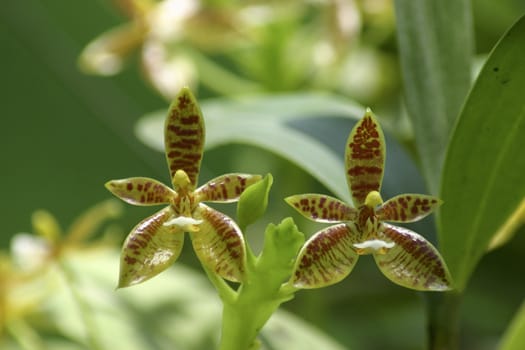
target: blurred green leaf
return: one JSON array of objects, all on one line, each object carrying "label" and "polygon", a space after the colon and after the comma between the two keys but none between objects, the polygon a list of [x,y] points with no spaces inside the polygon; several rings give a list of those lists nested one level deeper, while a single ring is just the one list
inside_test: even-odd
[{"label": "blurred green leaf", "polygon": [[[46,348],[61,349],[85,349],[85,317],[89,317],[96,332],[101,349],[130,350],[161,349],[178,349],[207,350],[217,348],[219,336],[221,315],[221,304],[210,284],[203,275],[178,264],[166,271],[161,278],[123,290],[114,291],[118,270],[118,251],[109,249],[77,254],[66,261],[77,277],[77,287],[81,296],[92,313],[88,315],[81,315],[69,289],[59,275],[52,275],[49,282],[54,282],[54,292],[45,304],[46,313],[44,317],[46,330],[52,328],[60,337],[44,337],[40,339]],[[273,349],[313,349],[342,350],[342,347],[306,323],[283,311],[278,311],[262,330],[263,343],[271,344]],[[17,349],[15,345],[6,349]]]},{"label": "blurred green leaf", "polygon": [[405,88],[405,96],[408,113],[412,122],[424,176],[430,192],[434,194],[438,192],[442,164],[451,129],[462,105],[471,83],[471,68],[473,52],[473,38],[470,8],[471,4],[469,0],[396,0],[395,5],[402,71]]},{"label": "blurred green leaf", "polygon": [[[341,199],[351,202],[344,177],[344,169],[342,159],[321,142],[314,138],[291,127],[290,123],[296,120],[303,119],[336,116],[356,120],[363,115],[365,109],[352,102],[332,95],[303,93],[299,94],[262,96],[233,101],[221,99],[199,102],[206,120],[206,145],[208,149],[224,144],[235,142],[259,146],[285,158],[300,166],[317,179]],[[136,131],[139,138],[146,144],[158,150],[163,150],[164,146],[160,137],[166,111],[161,111],[149,114],[142,118],[137,125]]]},{"label": "blurred green leaf", "polygon": [[475,266],[487,249],[490,241],[517,209],[525,196],[525,182],[522,177],[525,172],[525,158],[522,153],[525,148],[525,110],[523,103],[523,93],[525,89],[525,52],[522,47],[525,42],[525,17],[522,17],[502,38],[488,58],[466,102],[451,140],[444,166],[441,190],[441,197],[445,202],[439,218],[440,229],[439,234],[441,251],[448,264],[451,273],[459,290],[464,289]]},{"label": "blurred green leaf", "polygon": [[499,350],[518,350],[525,349],[525,303],[523,303],[510,325],[503,337],[500,345]]}]

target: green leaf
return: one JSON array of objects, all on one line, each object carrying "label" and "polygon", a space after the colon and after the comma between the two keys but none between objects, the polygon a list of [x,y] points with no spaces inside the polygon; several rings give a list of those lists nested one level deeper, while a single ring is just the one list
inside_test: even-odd
[{"label": "green leaf", "polygon": [[500,345],[499,350],[519,350],[525,348],[525,303],[523,303],[520,308],[503,337]]},{"label": "green leaf", "polygon": [[[85,252],[77,252],[65,261],[78,278],[75,287],[90,313],[86,315],[81,314],[71,291],[71,287],[65,284],[63,276],[55,270],[43,275],[54,286],[46,301],[37,305],[45,305],[44,315],[46,319],[46,325],[37,324],[36,332],[43,335],[51,326],[57,336],[41,338],[44,348],[69,350],[89,348],[85,343],[86,319],[92,321],[89,325],[95,333],[101,349],[128,349],[133,350],[156,349],[162,350],[173,349],[189,349],[200,350],[217,349],[218,345],[221,316],[221,305],[218,298],[203,274],[198,273],[177,263],[160,277],[135,287],[114,291],[115,277],[118,271],[118,251],[104,248]],[[276,349],[305,349],[308,343],[313,349],[341,350],[345,348],[312,326],[285,311],[278,310],[263,328],[261,334],[264,343],[268,343]],[[6,346],[7,349],[20,349],[20,345]]]},{"label": "green leaf", "polygon": [[[295,121],[325,116],[330,117],[334,116],[356,120],[362,117],[365,109],[350,101],[332,95],[304,93],[305,94],[275,95],[261,96],[234,101],[219,99],[200,102],[200,106],[206,119],[207,138],[206,145],[207,149],[234,142],[253,145],[266,149],[291,161],[300,166],[317,179],[341,199],[350,202],[344,175],[343,160],[327,146],[311,136],[297,130],[289,124]],[[162,128],[165,111],[148,114],[139,121],[136,128],[137,135],[144,143],[158,150],[163,150],[164,146],[159,138],[159,132]]]},{"label": "green leaf", "polygon": [[242,231],[249,225],[253,223],[265,213],[268,203],[269,192],[273,182],[273,178],[271,174],[267,174],[264,179],[248,187],[240,196],[237,208],[237,221]]},{"label": "green leaf", "polygon": [[522,17],[502,38],[488,58],[466,102],[451,140],[444,166],[441,190],[441,197],[444,201],[439,221],[439,237],[441,250],[459,290],[465,289],[469,278],[479,260],[486,251],[492,238],[516,211],[525,196],[525,182],[522,177],[525,172],[525,158],[522,153],[525,148],[525,109],[523,103],[523,93],[525,89],[525,52],[522,47],[525,40],[525,17]]},{"label": "green leaf", "polygon": [[470,9],[471,3],[467,0],[396,0],[395,5],[402,72],[405,88],[405,96],[407,108],[414,130],[424,176],[431,193],[435,194],[438,190],[443,158],[451,129],[470,86],[471,58],[473,54],[473,39]]}]

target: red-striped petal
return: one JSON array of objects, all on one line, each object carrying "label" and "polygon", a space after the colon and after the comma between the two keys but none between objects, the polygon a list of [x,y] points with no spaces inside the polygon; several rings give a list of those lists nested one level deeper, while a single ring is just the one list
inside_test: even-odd
[{"label": "red-striped petal", "polygon": [[334,284],[345,278],[350,273],[357,262],[359,256],[354,249],[353,245],[357,236],[356,232],[351,231],[351,228],[345,224],[339,224],[322,230],[313,235],[305,244],[299,253],[292,278],[293,285],[298,288],[318,288]]},{"label": "red-striped petal", "polygon": [[381,186],[382,181],[385,157],[385,143],[382,129],[371,111],[368,108],[365,115],[353,128],[349,136],[345,153],[345,161],[347,180],[348,185],[356,208],[364,204],[367,195],[372,191],[379,191]]},{"label": "red-striped petal", "polygon": [[285,201],[305,217],[318,222],[326,222],[331,223],[356,220],[357,216],[357,210],[349,206],[336,198],[325,195],[317,194],[303,194],[301,195],[296,195],[285,198]]},{"label": "red-striped petal", "polygon": [[[192,93],[188,88],[183,88],[170,106],[168,115],[165,124],[165,152],[168,165],[172,179],[174,179],[177,170],[182,170],[188,175],[191,185],[190,191],[196,188],[203,152],[203,147],[205,138],[204,125],[202,114]],[[174,188],[177,190],[174,182]]]},{"label": "red-striped petal", "polygon": [[374,257],[378,266],[384,275],[393,282],[404,287],[417,290],[428,291],[442,291],[451,289],[451,279],[445,263],[439,253],[428,241],[418,234],[407,229],[387,224],[383,224],[383,229],[378,233],[378,238],[387,242],[391,242],[396,245],[388,250],[385,254],[375,253]]},{"label": "red-striped petal", "polygon": [[380,220],[384,221],[399,222],[413,222],[421,219],[432,212],[441,205],[442,201],[436,197],[418,194],[402,194],[394,197],[385,202],[377,209],[376,214]]},{"label": "red-striped petal", "polygon": [[106,188],[115,195],[126,202],[131,204],[144,206],[164,204],[170,203],[171,199],[178,195],[170,188],[154,179],[143,177],[135,177],[131,178],[110,181],[105,184]]},{"label": "red-striped petal", "polygon": [[176,226],[163,225],[174,215],[168,206],[158,212],[140,222],[130,233],[124,242],[121,254],[120,265],[119,288],[131,286],[145,281],[155,276],[169,267],[179,256],[183,245],[184,233]]},{"label": "red-striped petal", "polygon": [[209,181],[195,191],[195,197],[198,202],[204,201],[219,202],[232,202],[238,200],[240,196],[248,186],[249,186],[263,178],[259,175],[256,175],[235,173],[233,174],[228,174],[220,176]]},{"label": "red-striped petal", "polygon": [[203,221],[199,226],[198,232],[191,233],[192,241],[195,252],[203,265],[225,279],[236,282],[241,282],[243,278],[246,257],[244,240],[241,231],[234,221],[226,215],[215,210],[201,203],[194,213],[194,218]]}]

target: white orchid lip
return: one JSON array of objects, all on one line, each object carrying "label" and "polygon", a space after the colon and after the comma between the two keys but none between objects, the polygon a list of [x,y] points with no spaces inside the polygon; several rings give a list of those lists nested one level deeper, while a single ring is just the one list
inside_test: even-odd
[{"label": "white orchid lip", "polygon": [[389,249],[393,248],[396,244],[393,242],[386,242],[382,240],[376,239],[371,239],[373,240],[368,240],[361,243],[356,243],[352,245],[358,249],[358,254],[375,253],[379,253],[384,254]]},{"label": "white orchid lip", "polygon": [[171,219],[167,221],[162,225],[166,226],[170,226],[174,225],[179,227],[185,231],[194,232],[198,231],[198,227],[196,227],[204,221],[202,220],[195,219],[191,217],[182,216],[178,216],[178,217]]}]

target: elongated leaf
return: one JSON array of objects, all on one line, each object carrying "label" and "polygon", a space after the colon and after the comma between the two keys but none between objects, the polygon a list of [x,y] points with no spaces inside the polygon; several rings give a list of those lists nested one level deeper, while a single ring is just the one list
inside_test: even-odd
[{"label": "elongated leaf", "polygon": [[505,333],[502,340],[499,350],[519,350],[525,348],[525,303],[523,303],[518,311],[509,327]]},{"label": "elongated leaf", "polygon": [[512,214],[517,210],[525,195],[525,182],[522,177],[525,172],[525,158],[522,153],[525,148],[525,109],[523,103],[523,91],[525,91],[525,52],[522,47],[525,42],[525,17],[522,17],[502,38],[488,58],[470,94],[462,112],[450,143],[444,167],[441,191],[441,197],[445,202],[439,220],[439,235],[441,250],[458,288],[463,289],[476,265],[486,250],[491,239]]},{"label": "elongated leaf", "polygon": [[473,39],[470,9],[470,0],[396,0],[395,5],[397,24],[397,31],[407,107],[413,126],[424,175],[431,193],[437,193],[443,158],[451,129],[470,86],[471,57],[473,53]]}]

